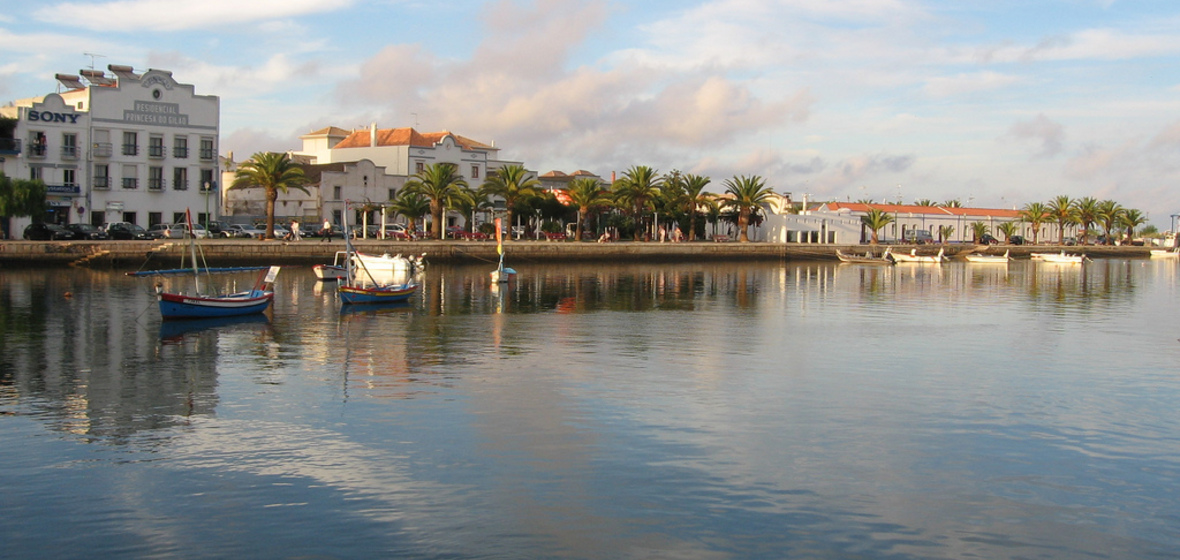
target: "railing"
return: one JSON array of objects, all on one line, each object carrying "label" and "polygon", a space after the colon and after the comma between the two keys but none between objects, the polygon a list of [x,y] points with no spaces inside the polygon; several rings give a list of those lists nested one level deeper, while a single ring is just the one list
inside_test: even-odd
[{"label": "railing", "polygon": [[175,146],[173,150],[173,158],[188,158],[188,147]]},{"label": "railing", "polygon": [[148,183],[148,189],[152,191],[159,191],[163,189],[163,180],[159,178],[149,178]]},{"label": "railing", "polygon": [[32,157],[45,157],[47,152],[47,145],[43,143],[34,143],[29,146],[30,147],[29,156]]},{"label": "railing", "polygon": [[138,189],[138,179],[126,177],[122,179],[122,188],[127,189]]},{"label": "railing", "polygon": [[132,156],[138,155],[138,144],[122,144],[122,154]]},{"label": "railing", "polygon": [[205,160],[214,160],[214,150],[211,148],[207,149],[200,149],[200,159]]},{"label": "railing", "polygon": [[162,145],[150,145],[149,147],[148,156],[152,158],[163,158],[165,153],[165,147]]},{"label": "railing", "polygon": [[113,147],[111,143],[107,142],[96,142],[92,144],[92,155],[95,157],[111,157],[113,153]]},{"label": "railing", "polygon": [[109,176],[98,176],[93,178],[93,188],[98,189],[109,189],[110,181]]},{"label": "railing", "polygon": [[69,145],[61,147],[61,154],[63,158],[68,159],[77,159],[78,155],[78,146],[67,146]]},{"label": "railing", "polygon": [[173,190],[188,190],[187,180],[174,180],[173,185]]}]

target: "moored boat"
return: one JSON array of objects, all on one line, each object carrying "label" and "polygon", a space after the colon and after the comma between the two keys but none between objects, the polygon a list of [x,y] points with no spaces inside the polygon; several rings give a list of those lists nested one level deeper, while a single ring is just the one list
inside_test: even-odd
[{"label": "moored boat", "polygon": [[[342,304],[398,303],[407,301],[417,290],[418,286],[412,279],[413,266],[410,260],[400,257],[365,255],[356,252],[352,244],[347,219],[344,223],[346,250],[344,261],[345,275],[336,288]],[[402,281],[392,280],[396,276],[406,279]]]},{"label": "moored boat", "polygon": [[948,260],[945,254],[945,250],[941,248],[936,255],[918,255],[913,248],[909,254],[901,253],[896,253],[892,254],[893,259],[900,263],[942,263]]},{"label": "moored boat", "polygon": [[334,260],[331,265],[323,264],[317,264],[312,267],[314,273],[318,280],[325,281],[336,281],[344,278],[348,275],[345,266],[347,259],[347,251],[340,251],[335,254]]},{"label": "moored boat", "polygon": [[886,248],[883,254],[879,256],[869,253],[863,255],[845,254],[837,248],[836,255],[841,262],[848,263],[875,265],[892,265],[896,262],[892,256],[890,248]]},{"label": "moored boat", "polygon": [[1031,259],[1048,263],[1073,264],[1082,264],[1087,258],[1082,254],[1068,254],[1063,251],[1059,253],[1030,253]]},{"label": "moored boat", "polygon": [[1010,260],[1009,251],[1006,250],[1003,255],[993,255],[978,253],[973,253],[965,255],[964,257],[968,262],[977,263],[1000,264],[1007,264]]},{"label": "moored boat", "polygon": [[1180,258],[1180,247],[1172,249],[1156,249],[1150,250],[1150,258]]}]

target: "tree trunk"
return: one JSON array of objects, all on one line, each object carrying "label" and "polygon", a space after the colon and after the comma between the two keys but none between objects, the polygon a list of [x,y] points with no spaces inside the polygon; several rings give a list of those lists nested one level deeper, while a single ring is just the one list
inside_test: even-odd
[{"label": "tree trunk", "polygon": [[744,209],[739,212],[738,222],[739,234],[739,242],[749,242],[748,232],[749,214],[747,210]]},{"label": "tree trunk", "polygon": [[267,203],[266,208],[266,212],[267,216],[266,225],[265,239],[274,239],[275,207],[275,203],[277,199],[278,193],[276,189],[267,189],[266,194]]}]

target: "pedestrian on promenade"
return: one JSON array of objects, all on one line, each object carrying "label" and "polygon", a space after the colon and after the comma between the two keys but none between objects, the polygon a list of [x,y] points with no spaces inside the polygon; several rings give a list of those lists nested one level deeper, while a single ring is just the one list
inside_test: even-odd
[{"label": "pedestrian on promenade", "polygon": [[292,241],[297,242],[301,240],[301,233],[299,229],[300,225],[297,220],[292,220],[290,227],[291,229],[291,237]]},{"label": "pedestrian on promenade", "polygon": [[326,242],[330,241],[331,233],[331,222],[327,219],[325,219],[321,230],[322,242]]}]

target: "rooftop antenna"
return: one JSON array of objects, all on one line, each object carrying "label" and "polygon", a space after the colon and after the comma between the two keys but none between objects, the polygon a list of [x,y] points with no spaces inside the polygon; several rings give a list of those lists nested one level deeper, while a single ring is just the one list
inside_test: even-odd
[{"label": "rooftop antenna", "polygon": [[90,57],[90,62],[89,69],[94,71],[95,67],[95,58],[99,57],[106,58],[106,56],[104,55],[86,52],[82,55]]}]

